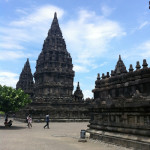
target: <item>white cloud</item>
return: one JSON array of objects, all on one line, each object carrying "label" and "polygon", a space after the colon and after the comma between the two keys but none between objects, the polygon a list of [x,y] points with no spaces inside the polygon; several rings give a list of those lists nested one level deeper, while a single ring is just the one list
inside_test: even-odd
[{"label": "white cloud", "polygon": [[0,60],[9,60],[7,59],[12,60],[13,60],[21,58],[25,58],[30,57],[30,54],[25,54],[24,52],[20,51],[6,51],[2,50],[4,51],[0,51]]},{"label": "white cloud", "polygon": [[0,48],[5,49],[23,49],[25,48],[20,45],[16,43],[11,43],[10,41],[9,45],[7,42],[2,42],[4,43],[0,43]]},{"label": "white cloud", "polygon": [[101,8],[101,9],[103,16],[108,16],[112,13],[115,8],[111,8],[105,5],[104,4]]},{"label": "white cloud", "polygon": [[139,55],[143,58],[150,58],[150,40],[146,41],[139,45],[137,49],[139,50],[138,55]]},{"label": "white cloud", "polygon": [[89,72],[89,70],[84,66],[82,66],[74,65],[73,70],[76,72]]},{"label": "white cloud", "polygon": [[[99,16],[93,11],[80,10],[78,14],[78,18],[63,22],[60,26],[61,27],[68,46],[74,61],[75,65],[75,71],[80,72],[88,72],[89,67],[93,69],[99,67],[95,63],[95,58],[98,58],[103,55],[107,50],[107,46],[112,39],[123,36],[126,34],[121,27],[118,22],[108,19],[104,15]],[[4,49],[8,51],[13,51],[17,49],[22,50],[22,53],[19,52],[16,56],[14,52],[14,59],[18,58],[23,57],[23,54],[26,53],[26,45],[31,43],[35,45],[41,43],[41,46],[46,36],[47,32],[50,27],[50,24],[54,14],[54,12],[57,12],[58,18],[62,18],[64,14],[64,10],[58,7],[50,5],[46,5],[38,7],[32,8],[32,13],[30,9],[22,10],[18,9],[16,10],[19,14],[21,11],[21,18],[17,20],[10,22],[8,26],[4,27],[0,27],[0,34],[1,34],[0,38],[4,40],[0,44],[1,50]],[[109,8],[104,5],[102,9],[105,14],[111,14],[105,11]],[[18,55],[20,54],[20,57]]]},{"label": "white cloud", "polygon": [[131,32],[132,34],[139,30],[143,29],[144,27],[150,24],[148,21],[145,21],[143,22],[139,25],[131,30]]},{"label": "white cloud", "polygon": [[93,95],[92,91],[88,90],[83,90],[82,93],[83,91],[84,99],[88,98],[92,98],[93,96]]},{"label": "white cloud", "polygon": [[[57,12],[58,16],[59,19],[63,16],[64,12],[63,10],[57,7],[50,5],[46,5],[44,6],[27,9],[21,9],[23,10],[18,9],[16,10],[19,14],[20,12],[22,16],[20,19],[13,21],[9,23],[8,22],[6,26],[0,26],[0,40],[1,38],[0,45],[0,60],[3,60],[11,56],[10,59],[11,60],[19,58],[22,58],[30,56],[35,52],[32,49],[32,54],[30,54],[27,51],[26,45],[32,45],[32,44],[36,45],[40,43],[41,43],[42,46],[43,41],[46,36],[47,32],[50,27],[50,23],[54,15],[54,12]],[[32,10],[32,13],[28,12]],[[20,50],[19,52],[17,51],[16,53],[16,50]]]},{"label": "white cloud", "polygon": [[[129,61],[129,60],[135,64],[137,60],[140,60],[150,58],[150,40],[148,40],[142,43],[140,43],[135,47],[133,47],[127,50],[123,49],[125,50],[121,50],[119,51],[124,62],[128,63]],[[114,59],[118,59],[116,53],[114,53],[114,56],[111,57]]]},{"label": "white cloud", "polygon": [[144,27],[150,23],[147,21],[146,21],[144,22],[140,25],[138,29],[140,30]]},{"label": "white cloud", "polygon": [[32,10],[33,13],[29,14],[28,15],[24,17],[19,20],[11,22],[11,25],[18,26],[29,26],[37,24],[39,25],[40,22],[40,24],[43,23],[43,24],[47,23],[47,21],[53,18],[54,14],[54,12],[57,12],[58,16],[58,18],[61,18],[64,13],[65,12],[61,9],[57,7],[50,5],[46,5],[44,6],[38,7]]},{"label": "white cloud", "polygon": [[15,88],[16,84],[18,80],[18,74],[10,72],[0,71],[0,84],[3,85],[10,86],[14,88]]},{"label": "white cloud", "polygon": [[69,46],[69,50],[71,50],[74,61],[76,65],[81,66],[88,69],[88,67],[96,66],[95,65],[95,58],[97,58],[103,55],[107,50],[107,46],[112,39],[119,37],[126,35],[126,34],[121,27],[118,22],[114,21],[108,19],[103,16],[98,16],[92,11],[81,10],[78,15],[79,15],[77,19],[73,19],[64,24],[63,23],[62,30],[65,38]]}]

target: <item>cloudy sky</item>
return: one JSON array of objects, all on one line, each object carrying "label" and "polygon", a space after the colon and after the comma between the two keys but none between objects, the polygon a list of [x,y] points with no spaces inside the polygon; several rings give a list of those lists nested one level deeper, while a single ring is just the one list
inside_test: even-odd
[{"label": "cloudy sky", "polygon": [[75,74],[74,83],[74,90],[78,81],[80,82],[80,86],[84,94],[84,98],[93,97],[91,90],[94,89],[97,73],[105,73],[115,69],[116,63],[120,54],[125,64],[127,69],[129,69],[129,64],[133,64],[135,69],[136,61],[140,61],[141,66],[143,59],[146,59],[150,67],[150,19],[149,0],[0,0],[0,84],[15,87],[27,58],[29,58],[32,71],[34,73],[37,58],[41,51],[43,43],[49,29],[55,12],[57,12],[59,22],[67,47],[68,52],[72,55]]}]

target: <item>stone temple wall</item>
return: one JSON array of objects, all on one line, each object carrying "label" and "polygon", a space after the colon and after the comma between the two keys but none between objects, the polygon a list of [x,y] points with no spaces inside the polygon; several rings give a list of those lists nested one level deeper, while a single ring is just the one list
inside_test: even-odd
[{"label": "stone temple wall", "polygon": [[[94,97],[94,101],[90,108],[91,116],[90,124],[88,125],[89,129],[87,131],[91,133],[91,137],[103,140],[107,142],[111,142],[129,147],[129,146],[137,148],[142,147],[142,149],[150,150],[150,141],[148,137],[150,136],[150,68],[147,67],[148,65],[144,59],[143,62],[143,69],[140,68],[139,62],[137,62],[136,69],[134,72],[131,64],[128,72],[127,72],[124,64],[120,57],[117,63],[115,70],[111,72],[111,77],[108,72],[106,76],[103,74],[101,79],[99,73],[95,85],[95,89],[93,89]],[[121,70],[122,66],[124,69]]]}]

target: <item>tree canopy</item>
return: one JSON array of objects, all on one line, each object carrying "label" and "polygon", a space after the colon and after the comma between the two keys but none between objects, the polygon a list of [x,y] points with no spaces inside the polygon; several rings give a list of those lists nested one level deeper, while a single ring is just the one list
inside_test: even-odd
[{"label": "tree canopy", "polygon": [[25,94],[23,90],[19,89],[16,89],[18,90],[11,88],[13,87],[1,86],[0,84],[0,111],[2,111],[6,113],[11,111],[14,112],[18,111],[19,109],[23,107],[29,103],[31,103],[31,100],[28,94]]}]

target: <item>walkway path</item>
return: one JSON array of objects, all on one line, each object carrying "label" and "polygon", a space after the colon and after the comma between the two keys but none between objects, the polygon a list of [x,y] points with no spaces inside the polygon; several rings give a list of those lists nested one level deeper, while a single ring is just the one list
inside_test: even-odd
[{"label": "walkway path", "polygon": [[0,118],[0,150],[129,150],[129,149],[104,143],[99,141],[89,139],[88,138],[86,143],[78,142],[79,136],[80,138],[80,133],[81,129],[87,129],[87,123],[50,123],[50,129],[44,129],[43,127],[45,123],[33,123],[33,127],[32,129],[28,129],[26,123],[22,123],[15,121],[13,122],[13,126],[10,128],[5,128],[3,125],[3,120],[4,119]]}]

